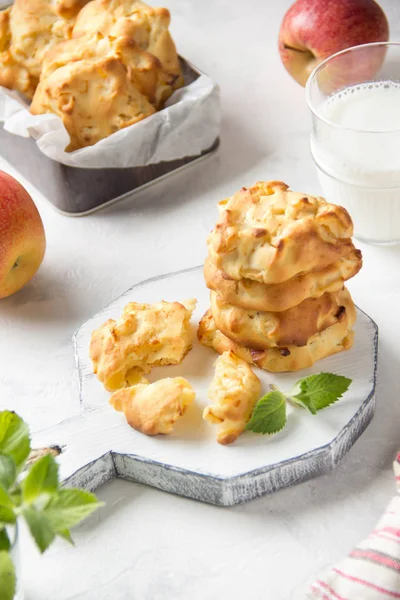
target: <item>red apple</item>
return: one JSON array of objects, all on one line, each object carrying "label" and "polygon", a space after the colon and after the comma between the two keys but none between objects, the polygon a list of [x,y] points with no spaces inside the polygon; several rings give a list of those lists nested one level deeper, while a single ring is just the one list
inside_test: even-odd
[{"label": "red apple", "polygon": [[7,297],[20,289],[34,276],[42,262],[45,252],[46,245],[44,227],[38,211],[32,199],[25,189],[12,177],[0,170],[0,298]]},{"label": "red apple", "polygon": [[389,37],[389,28],[387,19],[381,7],[373,0],[297,0],[289,9],[284,16],[279,35],[279,51],[284,66],[297,82],[304,86],[312,70],[324,59],[339,51],[350,47],[373,42],[387,41]]}]

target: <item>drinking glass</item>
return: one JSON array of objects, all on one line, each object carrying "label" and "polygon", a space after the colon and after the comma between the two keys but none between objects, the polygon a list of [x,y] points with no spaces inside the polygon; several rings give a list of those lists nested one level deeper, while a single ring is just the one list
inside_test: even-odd
[{"label": "drinking glass", "polygon": [[311,152],[317,171],[324,197],[330,202],[344,206],[351,215],[354,225],[354,236],[360,240],[374,244],[400,244],[400,42],[366,44],[347,49],[331,56],[314,69],[306,83],[306,98],[312,115]]}]

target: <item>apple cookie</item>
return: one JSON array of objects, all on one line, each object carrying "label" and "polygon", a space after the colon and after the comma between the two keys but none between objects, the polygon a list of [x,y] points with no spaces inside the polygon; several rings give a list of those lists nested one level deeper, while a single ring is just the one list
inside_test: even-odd
[{"label": "apple cookie", "polygon": [[181,377],[165,378],[151,384],[145,383],[132,386],[114,392],[109,401],[115,410],[123,412],[129,425],[140,432],[150,436],[170,434],[176,421],[184,414],[188,407],[194,400],[195,392],[187,380]]},{"label": "apple cookie", "polygon": [[243,188],[231,197],[219,203],[220,216],[214,229],[208,237],[209,256],[215,267],[233,279],[239,280],[245,278],[268,284],[281,283],[303,272],[321,269],[351,253],[354,249],[351,239],[353,232],[352,220],[344,208],[328,203],[323,199],[300,193],[291,191],[285,183],[278,181],[261,181],[249,189]]},{"label": "apple cookie", "polygon": [[143,304],[132,302],[127,304],[122,315],[118,320],[110,319],[92,333],[90,347],[90,357],[92,361],[94,372],[107,390],[112,391],[125,387],[132,381],[136,382],[140,376],[149,372],[151,368],[157,366],[179,364],[192,347],[192,332],[190,322],[191,316],[196,304],[196,299],[190,299],[182,302],[167,302],[163,301],[153,304]]},{"label": "apple cookie", "polygon": [[0,85],[21,92],[28,98],[32,98],[40,78],[42,63],[46,52],[62,41],[71,37],[76,16],[87,0],[60,0],[53,2],[49,0],[15,0],[11,7],[0,13]]},{"label": "apple cookie", "polygon": [[320,332],[315,334],[309,338],[306,345],[301,347],[292,345],[284,347],[275,347],[262,350],[244,346],[230,339],[218,330],[210,310],[206,312],[199,324],[198,333],[198,339],[203,345],[211,347],[220,354],[230,351],[243,360],[264,370],[272,372],[289,372],[311,367],[317,361],[334,354],[351,348],[355,334],[351,329],[356,319],[356,313],[354,305],[351,300],[341,320]]},{"label": "apple cookie", "polygon": [[248,363],[239,358],[232,351],[226,351],[218,358],[215,364],[215,374],[208,391],[208,396],[212,403],[204,409],[203,418],[213,424],[218,424],[217,441],[221,444],[229,444],[235,441],[243,431],[252,413],[254,407],[260,396],[261,386],[259,379],[253,372]]},{"label": "apple cookie", "polygon": [[32,114],[53,113],[61,118],[70,137],[70,142],[66,149],[68,152],[92,145],[107,137],[116,131],[134,124],[155,113],[155,109],[145,96],[140,92],[135,84],[129,77],[129,72],[122,58],[112,55],[67,63],[54,70],[50,75],[42,78],[35,92],[30,109]]},{"label": "apple cookie", "polygon": [[307,298],[296,306],[281,312],[272,312],[250,311],[227,303],[215,292],[211,292],[211,310],[217,328],[233,341],[254,349],[265,349],[277,346],[284,347],[290,345],[305,346],[311,336],[342,320],[346,310],[351,302],[350,293],[344,289],[334,294],[326,293],[318,298]]},{"label": "apple cookie", "polygon": [[73,38],[78,40],[82,36],[89,36],[95,34],[100,34],[105,37],[117,38],[127,36],[131,39],[134,46],[144,53],[150,53],[161,67],[164,86],[157,100],[157,107],[161,108],[163,104],[175,89],[181,88],[184,82],[179,60],[175,45],[169,31],[171,18],[169,10],[165,8],[153,8],[138,0],[92,0],[80,11],[73,30]]},{"label": "apple cookie", "polygon": [[205,282],[208,288],[216,292],[228,303],[248,310],[280,312],[285,311],[309,298],[320,298],[325,292],[334,293],[343,289],[344,282],[356,275],[362,267],[362,256],[360,250],[354,250],[348,255],[334,262],[323,269],[302,273],[284,282],[276,284],[266,284],[248,279],[235,280],[218,270],[208,257],[205,262],[204,269]]}]

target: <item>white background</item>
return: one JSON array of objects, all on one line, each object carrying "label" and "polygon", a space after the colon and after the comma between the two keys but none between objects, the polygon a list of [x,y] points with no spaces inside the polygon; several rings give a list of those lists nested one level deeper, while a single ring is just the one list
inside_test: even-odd
[{"label": "white background", "polygon": [[[277,36],[281,20],[290,1],[169,0],[165,4],[172,12],[172,30],[179,52],[220,83],[223,109],[222,144],[219,155],[95,215],[76,219],[61,216],[29,186],[45,224],[48,245],[45,260],[35,280],[17,295],[0,302],[0,406],[18,410],[36,430],[60,421],[79,406],[71,340],[72,333],[88,318],[139,280],[202,263],[206,253],[205,239],[216,218],[216,203],[242,186],[248,186],[260,179],[282,179],[295,189],[310,193],[321,193],[308,149],[309,117],[302,88],[293,81],[281,65],[277,49]],[[371,530],[395,490],[390,466],[400,442],[399,421],[400,324],[398,314],[400,298],[399,248],[380,248],[358,244],[364,255],[364,270],[348,285],[357,304],[379,323],[380,335],[378,410],[370,427],[332,474],[247,504],[231,508],[219,508],[180,498],[144,486],[115,481],[97,492],[107,506],[75,531],[76,548],[58,542],[41,558],[24,533],[22,559],[27,600],[222,600],[238,600],[248,595],[281,600],[303,597],[303,591],[319,571],[344,555]],[[391,22],[391,39],[400,39],[400,13],[396,0],[381,0]]]}]

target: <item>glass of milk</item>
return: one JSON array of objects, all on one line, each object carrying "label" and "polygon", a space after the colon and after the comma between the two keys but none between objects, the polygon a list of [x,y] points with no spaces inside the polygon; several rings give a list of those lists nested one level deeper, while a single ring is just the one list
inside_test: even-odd
[{"label": "glass of milk", "polygon": [[400,43],[372,43],[351,48],[331,56],[319,65],[310,76],[306,86],[306,96],[312,115],[311,150],[325,198],[330,202],[344,206],[350,214],[354,223],[354,236],[360,240],[375,244],[391,244],[400,243]]}]

